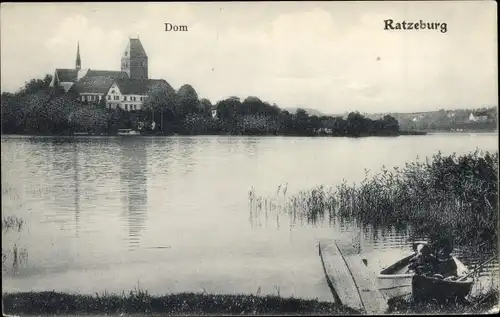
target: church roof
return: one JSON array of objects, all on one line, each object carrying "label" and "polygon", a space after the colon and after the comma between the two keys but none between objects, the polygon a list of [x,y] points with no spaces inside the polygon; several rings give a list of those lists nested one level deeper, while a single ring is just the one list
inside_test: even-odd
[{"label": "church roof", "polygon": [[116,83],[122,95],[146,95],[150,90],[154,86],[158,84],[162,85],[162,84],[167,86],[169,84],[165,80],[161,79],[143,79],[145,80],[137,79],[125,79],[119,79],[115,80]]},{"label": "church roof", "polygon": [[78,70],[74,69],[56,69],[56,73],[58,78],[60,82],[73,82],[77,81]]},{"label": "church roof", "polygon": [[128,52],[129,56],[133,58],[136,57],[147,57],[147,55],[139,39],[133,39],[131,38],[128,45],[127,46],[126,51]]},{"label": "church roof", "polygon": [[92,93],[105,94],[109,89],[113,83],[115,79],[128,78],[127,72],[116,71],[98,70],[89,70],[86,75],[74,84],[73,90],[79,93]]},{"label": "church roof", "polygon": [[100,70],[92,70],[90,69],[84,77],[84,78],[89,77],[87,78],[94,77],[103,77],[101,76],[110,77],[114,79],[117,78],[128,78],[128,74],[126,72],[122,71],[118,71]]}]

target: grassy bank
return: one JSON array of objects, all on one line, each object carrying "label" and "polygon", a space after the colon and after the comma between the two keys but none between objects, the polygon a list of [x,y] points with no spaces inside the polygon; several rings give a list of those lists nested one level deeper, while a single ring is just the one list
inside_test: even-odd
[{"label": "grassy bank", "polygon": [[79,314],[83,313],[90,314],[133,314],[137,313],[178,315],[183,314],[313,314],[356,314],[356,311],[327,302],[320,302],[316,300],[307,300],[292,298],[283,298],[276,296],[228,295],[189,293],[172,294],[161,296],[153,296],[144,291],[134,291],[127,294],[80,295],[52,292],[42,292],[12,293],[3,295],[4,313],[27,314]]},{"label": "grassy bank", "polygon": [[347,220],[355,220],[363,224],[382,227],[388,225],[409,226],[414,236],[427,236],[431,238],[449,237],[457,244],[464,246],[490,245],[490,249],[494,249],[498,239],[498,152],[494,153],[476,151],[462,156],[437,154],[423,162],[419,160],[413,163],[408,163],[402,168],[394,167],[392,171],[385,169],[371,177],[367,170],[365,179],[357,184],[344,183],[331,187],[322,186],[302,191],[292,196],[258,197],[253,190],[249,193],[250,205],[253,209],[272,209],[290,214],[293,219],[306,219],[310,222],[320,221],[326,217],[335,217]]},{"label": "grassy bank", "polygon": [[471,298],[466,301],[455,301],[444,304],[440,304],[433,302],[419,303],[419,302],[399,300],[395,300],[389,303],[389,308],[387,313],[392,314],[482,314],[488,312],[498,306],[499,295],[497,290],[492,290],[488,292]]},{"label": "grassy bank", "polygon": [[[250,315],[261,314],[348,315],[359,314],[359,312],[328,302],[321,302],[314,300],[307,300],[292,298],[283,298],[276,296],[233,295],[223,295],[192,293],[184,293],[159,296],[153,296],[143,291],[132,291],[128,294],[114,295],[107,294],[91,296],[52,292],[37,292],[4,294],[3,298],[4,312],[8,314],[122,314],[164,314],[168,315],[205,314],[241,314]],[[429,303],[419,303],[404,301],[394,301],[390,303],[387,313],[395,314],[422,313],[483,313],[489,310],[498,303],[498,292],[472,298],[468,301],[450,303],[446,305]]]}]

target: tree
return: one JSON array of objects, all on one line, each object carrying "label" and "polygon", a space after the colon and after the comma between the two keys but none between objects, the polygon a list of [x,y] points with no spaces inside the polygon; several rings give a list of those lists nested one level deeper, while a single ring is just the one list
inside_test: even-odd
[{"label": "tree", "polygon": [[146,99],[143,104],[144,109],[152,111],[152,121],[155,122],[154,115],[156,112],[160,112],[161,117],[160,120],[160,127],[163,132],[163,114],[167,111],[175,115],[175,91],[167,82],[162,80],[151,86],[149,89]]},{"label": "tree", "polygon": [[190,85],[187,84],[180,87],[177,93],[177,98],[176,102],[177,112],[183,117],[189,114],[199,113],[201,108],[201,104],[198,98],[198,96],[194,88]]},{"label": "tree", "polygon": [[51,89],[50,84],[52,81],[52,76],[48,74],[42,79],[31,79],[30,81],[26,82],[24,87],[21,89],[20,94],[25,95],[35,93],[42,91],[48,93],[50,89]]},{"label": "tree", "polygon": [[200,100],[201,110],[201,114],[205,116],[211,116],[212,104],[209,99],[203,98]]},{"label": "tree", "polygon": [[237,109],[241,109],[241,103],[238,97],[232,97],[222,100],[217,103],[217,111],[221,120],[230,120],[235,118],[237,114]]}]

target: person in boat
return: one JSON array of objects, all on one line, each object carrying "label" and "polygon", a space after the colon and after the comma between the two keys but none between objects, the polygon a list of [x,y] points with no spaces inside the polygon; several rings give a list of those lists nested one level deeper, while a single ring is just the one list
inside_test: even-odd
[{"label": "person in boat", "polygon": [[440,275],[445,278],[457,275],[457,266],[451,254],[453,250],[452,246],[449,240],[442,240],[438,247],[437,256],[437,263],[438,265],[436,273]]},{"label": "person in boat", "polygon": [[410,259],[410,263],[408,267],[408,271],[413,271],[417,274],[421,275],[423,274],[427,275],[431,275],[436,272],[437,264],[436,258],[431,254],[431,251],[428,245],[420,244],[417,247],[417,253],[414,257]]}]

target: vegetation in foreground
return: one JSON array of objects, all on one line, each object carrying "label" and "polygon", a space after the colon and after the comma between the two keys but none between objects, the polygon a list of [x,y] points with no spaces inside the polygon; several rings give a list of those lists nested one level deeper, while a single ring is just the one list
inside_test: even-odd
[{"label": "vegetation in foreground", "polygon": [[424,303],[420,302],[404,300],[394,300],[389,303],[389,308],[387,313],[394,314],[479,314],[487,312],[498,306],[499,295],[498,290],[492,290],[474,297],[471,297],[467,300],[455,301],[446,303],[428,302]]},{"label": "vegetation in foreground", "polygon": [[419,161],[407,164],[402,168],[395,167],[392,171],[384,169],[370,178],[366,177],[360,184],[351,184],[343,183],[337,186],[328,188],[324,186],[302,191],[279,201],[256,196],[252,189],[249,196],[251,209],[271,208],[288,213],[295,219],[301,218],[313,223],[326,217],[355,220],[362,224],[382,227],[390,225],[407,227],[414,236],[435,239],[446,237],[461,246],[487,246],[490,250],[494,250],[498,240],[498,152],[493,153],[476,151],[462,156],[437,154],[423,162]]},{"label": "vegetation in foreground", "polygon": [[[331,315],[356,315],[361,313],[354,310],[328,302],[322,302],[315,300],[308,300],[293,298],[282,298],[277,296],[233,295],[207,294],[203,293],[188,293],[172,294],[161,296],[153,296],[144,291],[133,290],[129,294],[113,295],[109,294],[99,295],[81,295],[53,292],[41,292],[9,293],[3,295],[3,304],[5,313],[28,314],[120,314],[138,314],[136,313],[179,315],[192,314],[232,314],[237,315],[280,314],[301,314],[308,315],[312,314]],[[498,304],[498,292],[492,292],[464,301],[445,304],[429,303],[420,303],[408,301],[393,301],[389,303],[389,310],[385,313],[396,314],[427,313],[483,313],[488,311]]]},{"label": "vegetation in foreground", "polygon": [[108,294],[91,296],[52,292],[32,292],[3,294],[3,301],[5,313],[33,314],[71,314],[80,313],[119,314],[124,313],[128,314],[139,313],[155,314],[159,313],[176,315],[183,314],[282,314],[288,313],[301,314],[323,314],[327,315],[336,314],[357,314],[356,311],[327,302],[320,302],[316,300],[306,300],[294,298],[282,298],[278,296],[230,295],[191,293],[172,294],[161,296],[153,296],[142,290],[134,290],[127,294],[116,295]]}]

